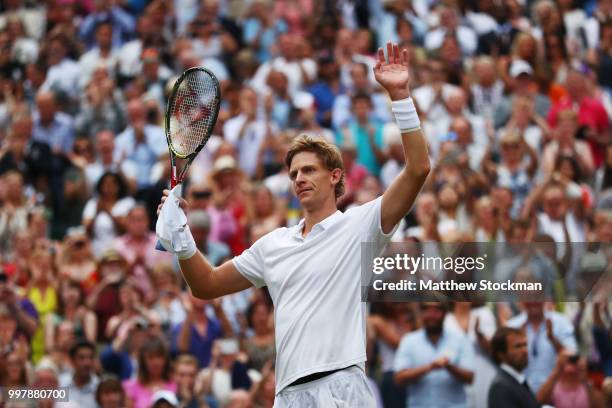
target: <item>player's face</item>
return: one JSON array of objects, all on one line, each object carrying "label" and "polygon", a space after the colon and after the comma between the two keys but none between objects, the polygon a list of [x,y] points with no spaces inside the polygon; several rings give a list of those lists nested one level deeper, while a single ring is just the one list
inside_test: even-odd
[{"label": "player's face", "polygon": [[291,167],[289,173],[294,193],[302,205],[306,209],[312,209],[318,207],[334,193],[334,181],[337,183],[335,172],[326,169],[314,152],[302,152],[295,155],[291,163]]}]

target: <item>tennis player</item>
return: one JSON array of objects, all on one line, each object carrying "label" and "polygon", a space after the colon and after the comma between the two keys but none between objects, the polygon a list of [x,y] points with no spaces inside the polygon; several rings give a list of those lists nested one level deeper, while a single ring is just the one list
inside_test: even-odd
[{"label": "tennis player", "polygon": [[[406,165],[382,197],[342,213],[337,209],[336,201],[344,192],[343,164],[338,149],[324,140],[305,136],[297,137],[286,156],[292,187],[303,209],[304,217],[297,226],[277,229],[262,237],[240,255],[218,267],[213,267],[197,249],[182,216],[174,231],[158,231],[158,237],[165,249],[178,255],[181,270],[195,297],[211,299],[249,288],[267,286],[275,306],[276,380],[275,407],[375,407],[375,402],[364,372],[366,357],[366,308],[360,297],[361,242],[370,242],[382,250],[400,221],[412,206],[430,170],[426,141],[420,129],[420,122],[409,91],[408,52],[389,42],[387,46],[387,60],[383,49],[378,50],[375,78],[390,95],[394,115],[401,130]],[[178,198],[170,199],[166,190],[160,208],[171,202],[178,208]],[[172,244],[173,236],[186,244],[179,251]],[[167,224],[172,224],[172,220],[163,220]]]}]

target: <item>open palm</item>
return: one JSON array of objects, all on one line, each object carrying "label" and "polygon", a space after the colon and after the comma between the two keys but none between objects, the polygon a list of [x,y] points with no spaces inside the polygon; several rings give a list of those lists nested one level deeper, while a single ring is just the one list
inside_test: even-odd
[{"label": "open palm", "polygon": [[388,61],[385,57],[384,49],[379,48],[377,57],[377,63],[374,69],[375,78],[382,87],[385,88],[393,100],[402,99],[409,96],[409,74],[408,51],[405,49],[400,52],[398,45],[388,42],[387,47]]}]

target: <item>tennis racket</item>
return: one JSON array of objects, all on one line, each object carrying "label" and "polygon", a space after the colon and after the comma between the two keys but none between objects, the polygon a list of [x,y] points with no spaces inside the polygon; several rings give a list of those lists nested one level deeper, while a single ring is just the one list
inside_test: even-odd
[{"label": "tennis racket", "polygon": [[218,81],[212,72],[202,67],[195,67],[187,70],[177,79],[169,98],[165,116],[165,122],[166,136],[169,149],[172,172],[171,177],[171,188],[182,182],[190,165],[207,142],[212,132],[216,122],[220,105],[220,89]]},{"label": "tennis racket", "polygon": [[[195,67],[186,70],[176,81],[170,94],[165,115],[165,132],[170,155],[171,169],[171,184],[172,188],[183,181],[189,167],[197,155],[206,144],[215,126],[220,106],[220,87],[217,79],[212,72],[202,67]],[[160,250],[165,250],[158,241],[156,248]]]}]

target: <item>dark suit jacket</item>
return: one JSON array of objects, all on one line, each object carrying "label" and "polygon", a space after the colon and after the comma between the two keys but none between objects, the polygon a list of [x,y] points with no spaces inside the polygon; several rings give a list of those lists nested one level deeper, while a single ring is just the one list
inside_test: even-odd
[{"label": "dark suit jacket", "polygon": [[541,406],[537,401],[534,394],[508,373],[499,367],[496,375],[489,390],[488,399],[488,408],[538,408]]}]

